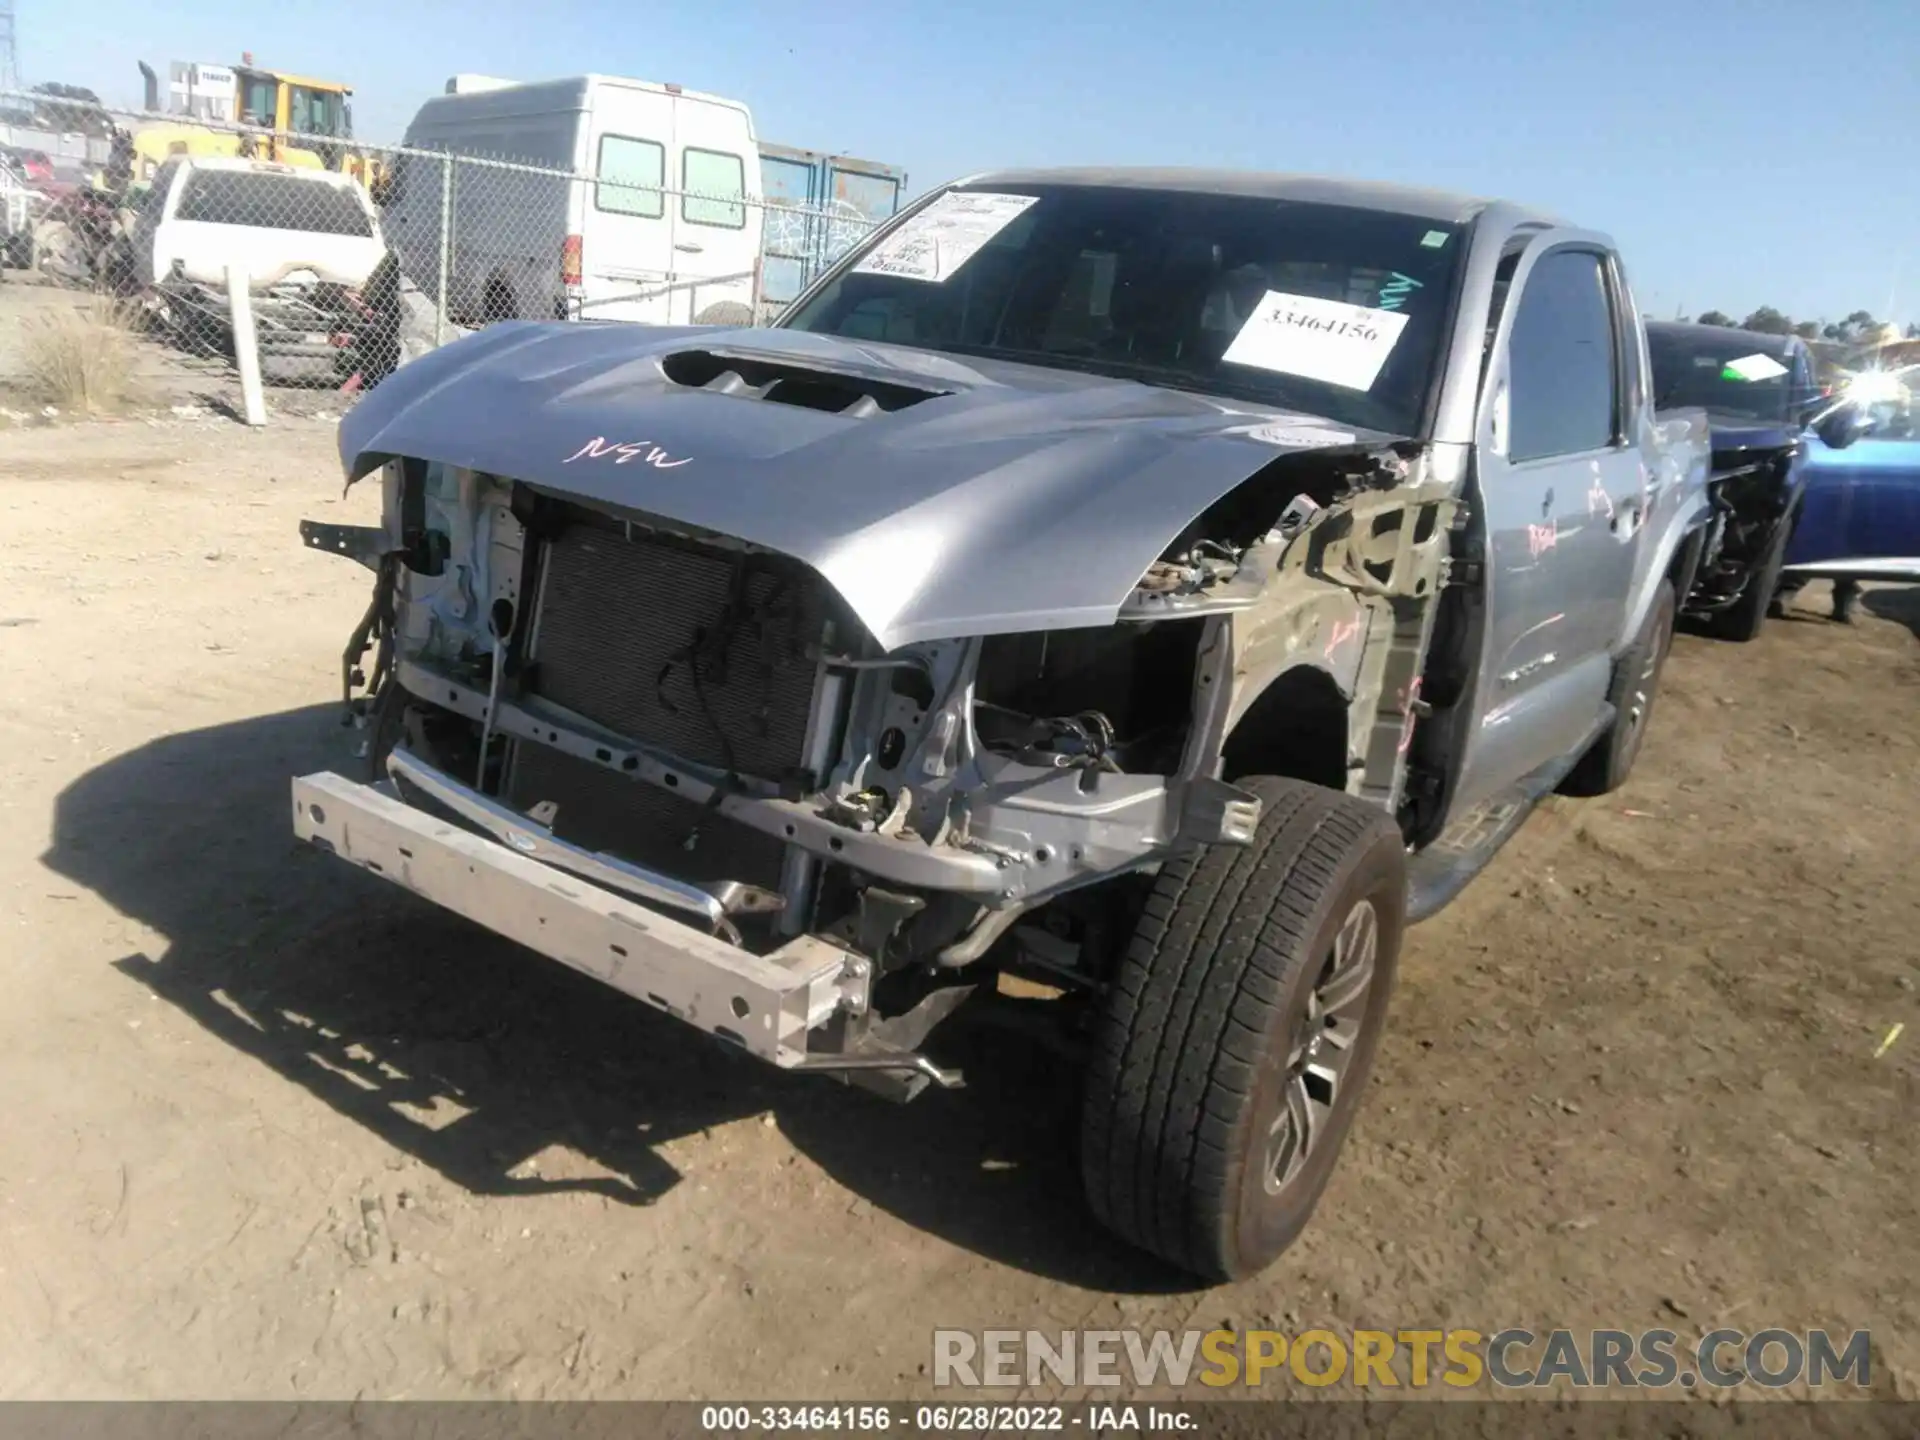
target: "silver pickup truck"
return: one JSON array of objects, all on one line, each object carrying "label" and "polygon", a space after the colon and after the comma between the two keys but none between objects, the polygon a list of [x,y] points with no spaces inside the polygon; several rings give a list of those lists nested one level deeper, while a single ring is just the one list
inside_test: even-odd
[{"label": "silver pickup truck", "polygon": [[1654,414],[1643,324],[1608,239],[1511,205],[1401,188],[1269,175],[1107,170],[985,174],[925,196],[828,271],[769,330],[501,323],[420,359],[388,378],[340,427],[346,478],[382,477],[382,526],[304,526],[307,543],[361,560],[378,578],[345,660],[348,705],[363,727],[370,783],[322,772],[293,780],[293,827],[302,838],[786,1070],[826,1072],[903,1097],[960,1079],[925,1048],[930,1030],[969,999],[991,1011],[1008,975],[1038,985],[1084,1063],[1083,1173],[1093,1210],[1120,1235],[1206,1277],[1236,1277],[1266,1266],[1308,1222],[1367,1082],[1406,928],[1455,896],[1548,791],[1606,792],[1633,766],[1708,509],[1705,413]]}]

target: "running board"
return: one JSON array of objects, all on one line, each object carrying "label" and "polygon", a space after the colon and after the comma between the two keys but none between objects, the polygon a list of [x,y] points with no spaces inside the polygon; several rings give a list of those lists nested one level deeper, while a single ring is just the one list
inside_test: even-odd
[{"label": "running board", "polygon": [[1520,827],[1543,797],[1550,795],[1612,723],[1615,711],[1610,704],[1588,742],[1496,795],[1481,802],[1453,821],[1441,835],[1409,861],[1407,923],[1414,924],[1431,918],[1458,897]]}]

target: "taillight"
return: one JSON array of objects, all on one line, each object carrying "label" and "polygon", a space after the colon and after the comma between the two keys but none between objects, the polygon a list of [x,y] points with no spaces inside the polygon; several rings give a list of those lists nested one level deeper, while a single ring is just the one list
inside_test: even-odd
[{"label": "taillight", "polygon": [[576,286],[581,284],[583,275],[582,262],[582,237],[577,234],[569,234],[563,241],[561,261],[561,277],[564,285]]}]

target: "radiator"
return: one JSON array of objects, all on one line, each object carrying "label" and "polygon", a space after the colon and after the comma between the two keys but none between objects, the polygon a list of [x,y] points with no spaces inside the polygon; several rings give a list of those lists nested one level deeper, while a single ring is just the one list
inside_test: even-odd
[{"label": "radiator", "polygon": [[[529,650],[532,692],[623,736],[688,762],[775,782],[801,765],[815,691],[816,655],[829,616],[826,586],[810,569],[775,557],[747,557],[637,531],[630,537],[620,523],[585,514],[544,543],[540,596]],[[692,880],[735,879],[777,889],[784,845],[663,790],[524,740],[516,746],[509,783],[509,801],[523,810],[546,799],[557,803],[555,833]],[[737,623],[723,622],[731,600]]]},{"label": "radiator", "polygon": [[785,846],[781,841],[735,822],[670,792],[541,744],[517,740],[509,782],[510,803],[524,811],[544,801],[557,805],[552,832],[570,843],[611,854],[693,883],[732,879],[778,891]]}]

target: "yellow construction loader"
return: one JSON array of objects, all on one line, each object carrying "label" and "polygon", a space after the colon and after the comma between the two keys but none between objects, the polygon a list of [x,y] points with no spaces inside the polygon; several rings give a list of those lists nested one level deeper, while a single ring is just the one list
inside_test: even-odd
[{"label": "yellow construction loader", "polygon": [[236,67],[173,62],[166,95],[162,95],[159,77],[149,65],[140,65],[146,88],[146,111],[157,118],[134,128],[134,183],[146,180],[170,154],[251,155],[292,165],[333,170],[356,177],[377,196],[385,176],[381,161],[352,144],[351,88],[339,82],[320,80],[256,66],[249,52]]}]

